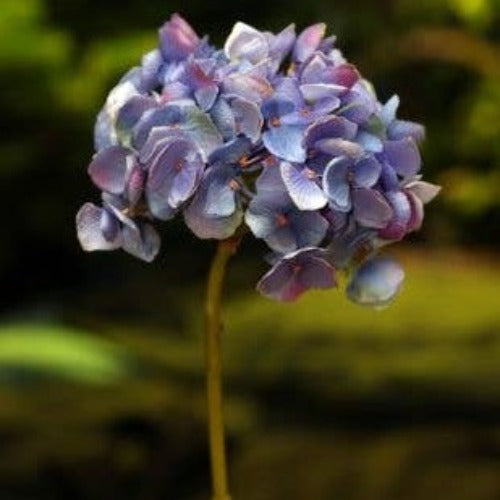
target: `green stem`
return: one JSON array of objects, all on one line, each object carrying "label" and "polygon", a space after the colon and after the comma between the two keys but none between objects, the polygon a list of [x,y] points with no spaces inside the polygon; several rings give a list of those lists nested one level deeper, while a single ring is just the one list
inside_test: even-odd
[{"label": "green stem", "polygon": [[227,262],[236,250],[237,242],[230,240],[220,241],[212,262],[208,278],[205,307],[206,321],[205,351],[206,357],[206,384],[207,394],[209,442],[211,463],[213,495],[212,500],[230,500],[228,488],[226,460],[223,417],[222,388],[221,333],[222,329],[221,316],[221,302],[222,290]]}]

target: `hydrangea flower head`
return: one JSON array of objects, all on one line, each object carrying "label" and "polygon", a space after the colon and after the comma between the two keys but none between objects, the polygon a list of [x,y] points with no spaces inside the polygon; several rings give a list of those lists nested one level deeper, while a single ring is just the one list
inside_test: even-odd
[{"label": "hydrangea flower head", "polygon": [[160,239],[153,224],[181,215],[194,234],[203,239],[227,239],[246,228],[270,248],[272,267],[256,286],[263,295],[283,301],[293,301],[308,289],[337,287],[337,272],[348,268],[352,277],[347,287],[348,297],[359,304],[379,306],[388,303],[399,290],[404,274],[395,261],[373,258],[381,246],[400,240],[423,225],[424,205],[436,196],[440,188],[421,180],[419,145],[426,133],[421,125],[396,117],[400,99],[396,96],[381,104],[372,86],[342,54],[333,36],[325,37],[326,25],[317,23],[297,34],[293,24],[275,35],[240,22],[236,23],[221,50],[211,45],[206,37],[202,39],[182,17],[175,13],[159,30],[159,47],[144,56],[139,65],[128,71],[110,93],[95,123],[95,155],[87,170],[92,181],[102,192],[101,207],[87,202],[77,214],[77,233],[85,251],[122,249],[143,260],[152,261],[160,250]]}]

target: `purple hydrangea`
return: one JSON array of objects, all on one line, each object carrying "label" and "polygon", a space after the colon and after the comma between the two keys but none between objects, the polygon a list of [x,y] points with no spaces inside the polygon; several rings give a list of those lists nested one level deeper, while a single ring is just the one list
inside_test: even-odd
[{"label": "purple hydrangea", "polygon": [[200,238],[227,239],[246,228],[271,248],[273,265],[256,287],[264,296],[291,302],[311,287],[323,289],[337,286],[336,273],[342,269],[351,272],[346,295],[355,302],[366,305],[384,305],[398,292],[404,273],[392,260],[374,258],[377,249],[421,228],[425,205],[436,196],[440,188],[421,180],[419,144],[426,134],[422,125],[397,118],[399,98],[395,95],[384,104],[379,101],[371,85],[342,55],[333,36],[325,37],[326,25],[314,24],[297,35],[293,24],[277,34],[260,31],[244,23],[237,22],[220,50],[198,35],[182,17],[175,13],[160,29],[158,48],[144,55],[140,64],[126,73],[110,93],[96,121],[94,136],[96,153],[88,169],[91,180],[102,192],[102,206],[86,203],[77,214],[77,234],[84,250],[112,250],[120,248],[145,261],[152,261],[158,253],[161,241],[152,224],[182,214],[188,227]]}]

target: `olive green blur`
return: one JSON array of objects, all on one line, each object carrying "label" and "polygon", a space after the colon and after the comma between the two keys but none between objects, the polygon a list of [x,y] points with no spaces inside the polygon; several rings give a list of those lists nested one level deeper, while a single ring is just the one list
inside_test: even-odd
[{"label": "olive green blur", "polygon": [[265,246],[247,235],[229,265],[225,294],[223,335],[229,477],[233,500],[494,500],[500,499],[500,40],[500,0],[219,0],[119,0],[0,0],[0,198],[3,207],[0,252],[0,500],[208,500],[210,485],[206,423],[202,320],[204,282],[215,244],[196,240],[179,220],[161,225],[163,246],[159,258],[150,266],[120,252],[84,254],[77,244],[73,217],[82,203],[100,199],[85,170],[92,154],[92,122],[114,81],[156,44],[157,27],[176,10],[219,46],[239,19],[264,30],[277,30],[294,21],[299,29],[322,20],[338,35],[338,45],[375,85],[382,101],[397,93],[401,98],[400,117],[426,123],[428,136],[423,149],[425,179],[444,186],[439,198],[427,207],[424,231],[387,250],[401,260],[407,273],[404,289],[393,305],[379,312],[354,306],[338,291],[311,293],[293,305],[278,304],[259,297],[253,287],[265,269]]}]

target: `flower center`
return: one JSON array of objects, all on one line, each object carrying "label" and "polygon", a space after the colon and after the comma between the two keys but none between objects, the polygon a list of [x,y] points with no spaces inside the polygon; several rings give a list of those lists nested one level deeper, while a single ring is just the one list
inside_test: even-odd
[{"label": "flower center", "polygon": [[281,125],[281,121],[279,117],[272,117],[270,121],[271,126],[276,127],[282,126]]},{"label": "flower center", "polygon": [[276,220],[278,227],[283,227],[287,225],[289,221],[288,220],[287,216],[284,214],[277,214],[276,216]]},{"label": "flower center", "polygon": [[185,164],[186,163],[184,159],[179,159],[175,162],[174,167],[177,172],[179,172],[184,168]]},{"label": "flower center", "polygon": [[308,167],[305,167],[303,171],[303,173],[307,179],[313,180],[317,178],[317,175],[315,171]]},{"label": "flower center", "polygon": [[228,184],[231,189],[236,192],[237,190],[238,192],[241,188],[239,184],[235,179],[231,179]]}]

